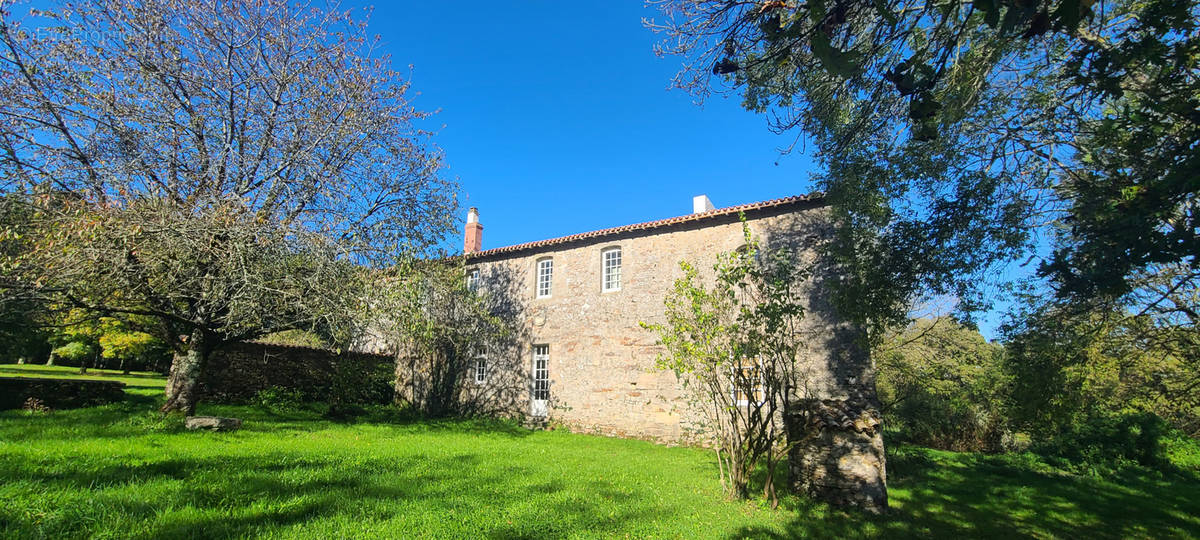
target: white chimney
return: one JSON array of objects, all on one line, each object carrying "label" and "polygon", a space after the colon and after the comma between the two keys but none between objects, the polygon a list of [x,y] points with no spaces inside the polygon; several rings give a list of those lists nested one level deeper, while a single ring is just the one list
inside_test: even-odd
[{"label": "white chimney", "polygon": [[698,195],[693,198],[693,213],[695,214],[702,213],[714,210],[715,208],[712,202],[707,195]]}]

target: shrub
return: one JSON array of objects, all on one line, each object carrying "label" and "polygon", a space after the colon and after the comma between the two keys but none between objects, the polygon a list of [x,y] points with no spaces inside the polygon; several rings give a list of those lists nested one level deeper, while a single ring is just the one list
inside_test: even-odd
[{"label": "shrub", "polygon": [[265,410],[276,413],[292,413],[300,411],[303,407],[304,403],[304,395],[300,390],[284,388],[276,386],[273,386],[256,392],[253,402]]},{"label": "shrub", "polygon": [[1067,426],[1061,431],[1035,444],[1032,450],[1047,457],[1065,460],[1068,468],[1087,473],[1104,473],[1136,466],[1164,471],[1173,469],[1200,470],[1200,444],[1173,427],[1165,420],[1152,413],[1138,412],[1093,417],[1081,422]]},{"label": "shrub", "polygon": [[997,452],[1011,449],[1013,445],[1005,403],[1008,378],[1004,370],[1002,347],[987,342],[978,330],[963,325],[948,316],[936,319],[919,319],[904,331],[888,337],[874,352],[878,367],[877,384],[885,425],[892,440],[946,450]]},{"label": "shrub", "polygon": [[332,403],[324,414],[325,418],[337,421],[348,421],[368,414],[367,409],[363,406],[351,403],[342,403]]}]

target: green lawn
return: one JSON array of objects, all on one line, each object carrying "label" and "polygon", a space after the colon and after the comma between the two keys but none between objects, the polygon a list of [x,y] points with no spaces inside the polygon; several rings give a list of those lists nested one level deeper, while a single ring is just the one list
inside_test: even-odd
[{"label": "green lawn", "polygon": [[892,512],[876,517],[839,511],[790,497],[779,511],[722,500],[710,452],[560,432],[529,432],[509,423],[480,421],[403,421],[382,408],[353,423],[326,422],[315,412],[276,414],[253,407],[209,406],[199,412],[246,418],[244,430],[231,433],[194,433],[158,419],[153,411],[162,394],[134,391],[125,403],[35,416],[21,411],[0,412],[0,538],[127,538],[224,537],[313,538],[490,537],[513,538],[578,537],[976,537],[1184,537],[1200,535],[1200,480],[1143,473],[1105,481],[1064,474],[1036,461],[1015,456],[990,457],[908,448],[893,451],[888,463]]},{"label": "green lawn", "polygon": [[86,375],[79,375],[79,368],[63,366],[49,366],[33,364],[18,365],[14,364],[0,364],[0,376],[12,376],[46,378],[63,379],[78,379],[116,381],[126,384],[128,391],[137,391],[142,394],[151,395],[140,391],[144,389],[156,390],[160,395],[165,385],[166,379],[160,373],[146,372],[133,372],[126,374],[118,370],[96,369],[89,369]]}]

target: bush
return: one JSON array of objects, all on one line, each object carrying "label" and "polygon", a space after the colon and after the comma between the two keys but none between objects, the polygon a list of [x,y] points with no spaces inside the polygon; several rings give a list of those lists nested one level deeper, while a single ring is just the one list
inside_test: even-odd
[{"label": "bush", "polygon": [[351,403],[332,403],[324,414],[325,418],[337,421],[349,421],[367,415],[368,413],[367,409],[363,406]]},{"label": "bush", "polygon": [[1080,472],[1105,473],[1135,466],[1163,471],[1176,469],[1200,471],[1200,443],[1172,427],[1167,421],[1152,413],[1139,412],[1096,417],[1068,426],[1058,433],[1035,444],[1032,450],[1045,456],[1066,461],[1063,465]]},{"label": "bush", "polygon": [[888,427],[891,441],[918,445],[943,450],[977,452],[1000,452],[1013,449],[1014,445],[1010,431],[1006,427],[1006,421],[998,407],[990,407],[988,403],[973,402],[964,396],[949,396],[941,395],[919,388],[909,389],[909,397],[885,412],[884,423]]},{"label": "bush", "polygon": [[877,361],[877,386],[886,428],[891,440],[945,450],[997,452],[1013,449],[1012,438],[1005,406],[1008,377],[1004,370],[1002,347],[987,342],[978,331],[947,317],[937,319],[919,319],[904,331],[891,336],[873,352]]},{"label": "bush", "polygon": [[292,413],[300,411],[303,407],[305,401],[303,393],[299,390],[273,386],[257,392],[253,400],[254,403],[265,410],[275,413]]}]

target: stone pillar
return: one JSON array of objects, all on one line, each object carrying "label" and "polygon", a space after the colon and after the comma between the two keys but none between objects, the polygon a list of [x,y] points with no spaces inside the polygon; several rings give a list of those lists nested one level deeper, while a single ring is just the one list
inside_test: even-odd
[{"label": "stone pillar", "polygon": [[886,473],[884,449],[880,428],[880,415],[872,400],[860,396],[840,399],[804,399],[794,401],[789,408],[787,422],[789,438],[795,443],[789,451],[789,477],[794,490],[835,505],[856,507],[876,514],[887,508]]}]

